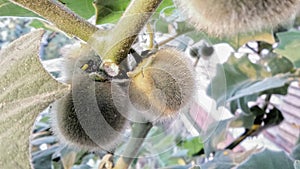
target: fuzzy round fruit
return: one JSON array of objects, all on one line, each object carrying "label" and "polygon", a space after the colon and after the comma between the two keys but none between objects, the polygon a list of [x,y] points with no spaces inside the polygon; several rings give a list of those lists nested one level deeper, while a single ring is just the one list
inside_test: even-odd
[{"label": "fuzzy round fruit", "polygon": [[291,19],[296,14],[299,9],[300,4],[300,0],[230,0],[188,0],[190,1],[182,0],[175,0],[180,9],[186,14],[191,24],[195,26],[195,28],[201,31],[205,31],[211,34],[221,36],[228,36],[240,33],[259,31],[265,28],[271,28],[277,26],[278,24],[285,23]]},{"label": "fuzzy round fruit", "polygon": [[141,113],[144,118],[149,121],[159,121],[175,115],[185,106],[189,103],[193,96],[195,85],[195,81],[191,64],[185,57],[183,53],[171,48],[162,49],[145,59],[136,67],[134,71],[127,73],[130,79],[129,90],[129,98],[131,103],[139,113]]},{"label": "fuzzy round fruit", "polygon": [[[70,52],[75,55],[67,57],[66,67],[70,69],[65,75],[68,75],[67,79],[71,84],[71,89],[70,93],[54,103],[51,108],[52,118],[52,128],[54,133],[62,143],[76,148],[93,151],[94,150],[103,150],[112,151],[121,140],[122,140],[124,131],[127,127],[127,120],[126,118],[128,110],[124,99],[121,98],[125,95],[122,82],[112,81],[104,75],[102,77],[99,67],[101,62],[100,57],[95,54],[90,48],[84,46],[77,49],[78,53]],[[117,92],[119,97],[113,99],[112,92]]]},{"label": "fuzzy round fruit", "polygon": [[201,52],[200,52],[203,56],[208,57],[210,57],[214,52],[214,47],[212,46],[203,45],[201,48]]}]

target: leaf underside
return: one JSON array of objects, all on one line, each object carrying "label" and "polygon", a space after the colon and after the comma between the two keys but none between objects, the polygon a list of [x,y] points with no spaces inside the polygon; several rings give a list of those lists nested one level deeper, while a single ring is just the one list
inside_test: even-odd
[{"label": "leaf underside", "polygon": [[5,48],[0,51],[0,123],[0,164],[1,168],[8,168],[25,169],[30,168],[29,151],[29,143],[31,130],[37,115],[49,105],[49,104],[63,95],[68,91],[68,86],[59,83],[46,72],[40,62],[38,54],[40,42],[44,31],[40,30],[37,30],[26,35],[18,39]]}]

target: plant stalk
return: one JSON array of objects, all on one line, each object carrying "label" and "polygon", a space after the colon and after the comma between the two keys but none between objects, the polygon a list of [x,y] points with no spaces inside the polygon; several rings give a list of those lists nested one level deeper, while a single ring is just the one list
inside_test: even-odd
[{"label": "plant stalk", "polygon": [[152,123],[134,123],[132,126],[132,136],[127,144],[123,154],[122,155],[118,160],[116,163],[114,168],[112,169],[127,169],[135,158],[136,158],[139,151],[148,133],[152,127],[153,126]]},{"label": "plant stalk", "polygon": [[108,36],[105,40],[105,43],[96,43],[102,40],[96,37],[100,38],[99,34],[91,39],[90,43],[97,53],[102,56],[104,62],[110,63],[119,64],[126,58],[129,51],[137,36],[143,28],[149,19],[158,7],[162,0],[132,0],[131,2],[117,24],[116,24],[115,28],[108,32]]},{"label": "plant stalk", "polygon": [[99,30],[96,26],[88,22],[84,19],[77,15],[69,9],[62,4],[57,1],[53,0],[10,0],[11,2],[23,7],[32,11],[51,22],[58,28],[66,33],[77,37],[83,40],[84,41],[88,41],[91,36],[96,32]]}]

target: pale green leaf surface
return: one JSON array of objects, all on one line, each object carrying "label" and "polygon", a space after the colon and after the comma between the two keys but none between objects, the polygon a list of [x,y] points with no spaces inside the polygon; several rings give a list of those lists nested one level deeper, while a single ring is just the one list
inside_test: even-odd
[{"label": "pale green leaf surface", "polygon": [[69,8],[78,15],[79,15],[84,18],[87,19],[91,17],[95,14],[95,10],[93,6],[93,0],[58,0],[62,3]]},{"label": "pale green leaf surface", "polygon": [[181,147],[187,150],[188,150],[188,156],[192,157],[195,154],[201,150],[204,146],[203,147],[203,142],[201,138],[199,137],[196,137],[186,140],[183,141]]},{"label": "pale green leaf surface", "polygon": [[[80,0],[76,1],[72,0],[58,0],[73,11],[78,15],[86,19],[87,19],[91,17],[95,14],[95,10],[92,4],[93,0]],[[0,16],[10,16],[29,17],[36,17],[43,18],[38,15],[32,12],[13,3],[12,3],[8,0],[0,0]]]},{"label": "pale green leaf surface", "polygon": [[251,155],[246,161],[236,168],[239,169],[260,169],[258,168],[265,169],[294,169],[293,164],[293,162],[287,154],[282,151],[278,152],[279,151],[274,151],[266,149],[261,152]]},{"label": "pale green leaf surface", "polygon": [[230,101],[240,98],[244,96],[253,95],[253,94],[262,92],[270,89],[282,87],[289,81],[289,77],[287,74],[286,76],[282,76],[276,77],[278,76],[268,78],[261,80],[258,81],[237,91],[234,96],[227,100]]},{"label": "pale green leaf surface", "polygon": [[267,72],[263,66],[256,64],[250,62],[248,58],[245,56],[237,60],[235,57],[230,57],[228,61],[222,65],[218,65],[217,70],[217,74],[212,80],[210,84],[207,89],[208,95],[212,97],[216,101],[218,106],[222,105],[228,101],[232,101],[246,96],[252,95],[273,89],[278,89],[285,86],[289,81],[288,75],[271,76],[271,73]]},{"label": "pale green leaf surface", "polygon": [[[96,13],[96,24],[115,23],[119,20],[123,13],[126,9],[130,2],[130,0],[117,0],[113,1],[101,0],[97,0],[95,4],[97,10]],[[171,0],[164,0],[157,9],[156,12],[159,12],[165,9],[165,8],[173,5],[173,1]]]},{"label": "pale green leaf surface", "polygon": [[0,16],[12,16],[29,17],[37,17],[39,16],[34,13],[26,9],[14,4],[10,2],[8,1],[10,0],[0,0]]},{"label": "pale green leaf surface", "polygon": [[227,130],[232,119],[228,119],[226,120],[218,121],[211,124],[206,132],[205,137],[209,138],[207,139],[203,139],[204,145],[204,151],[206,156],[209,157],[210,153],[214,152],[217,150],[217,146],[218,144],[226,139]]},{"label": "pale green leaf surface", "polygon": [[202,165],[201,164],[201,168],[206,169],[232,169],[235,165],[232,158],[231,157],[226,151],[217,151],[215,155],[213,160],[207,162]]},{"label": "pale green leaf surface", "polygon": [[275,56],[277,57],[273,57],[268,63],[268,67],[270,68],[272,75],[274,75],[282,73],[286,73],[292,71],[294,68],[294,66],[292,62],[287,58],[283,56]]},{"label": "pale green leaf surface", "polygon": [[296,67],[300,67],[300,64],[298,64],[300,60],[300,31],[295,31],[294,29],[293,31],[278,33],[277,35],[279,39],[279,44],[277,48],[276,47],[275,52],[286,57],[294,63]]},{"label": "pale green leaf surface", "polygon": [[125,11],[126,8],[130,2],[130,0],[117,0],[113,1],[101,0],[97,0],[95,4],[96,9],[96,24],[112,23],[118,21],[118,19],[122,16],[122,12]]},{"label": "pale green leaf surface", "polygon": [[44,31],[40,30],[37,30],[26,35],[18,39],[8,46],[0,51],[0,79],[1,77],[0,86],[0,164],[1,168],[25,169],[30,168],[29,153],[29,142],[31,130],[37,115],[56,99],[60,97],[68,91],[68,86],[60,84],[55,80],[45,71],[40,62],[38,55],[40,42]]}]

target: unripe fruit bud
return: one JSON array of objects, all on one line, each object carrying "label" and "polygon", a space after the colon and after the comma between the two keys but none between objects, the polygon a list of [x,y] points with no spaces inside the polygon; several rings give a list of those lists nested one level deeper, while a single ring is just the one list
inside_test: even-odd
[{"label": "unripe fruit bud", "polygon": [[[124,90],[118,82],[109,80],[95,81],[95,79],[90,76],[89,72],[99,68],[98,65],[100,58],[89,50],[84,50],[88,53],[82,52],[77,62],[72,69],[74,74],[72,78],[71,92],[53,104],[51,109],[52,117],[52,127],[55,135],[64,143],[73,147],[88,150],[103,150],[112,151],[120,141],[122,139],[123,133],[127,126],[127,121],[125,117],[128,111],[126,106],[121,97],[125,95]],[[117,92],[120,97],[119,99],[113,101],[112,92]],[[94,62],[97,66],[93,65]]]},{"label": "unripe fruit bud", "polygon": [[201,52],[200,52],[203,56],[208,57],[209,57],[213,54],[214,50],[213,46],[210,46],[204,45],[200,48],[201,50]]},{"label": "unripe fruit bud", "polygon": [[189,103],[193,96],[195,85],[195,81],[192,68],[192,64],[183,56],[185,55],[175,49],[167,48],[161,50],[145,59],[137,66],[133,72],[129,72],[128,75],[130,79],[129,92],[129,98],[134,107],[149,121],[162,120],[175,115],[185,106]]},{"label": "unripe fruit bud", "polygon": [[260,31],[265,28],[271,28],[275,27],[280,24],[286,23],[296,14],[299,9],[300,4],[300,0],[244,0],[246,1],[238,0],[188,0],[190,1],[182,0],[175,0],[180,9],[186,14],[190,22],[197,30],[201,31],[205,31],[211,34],[221,36],[229,36],[241,33],[251,32],[256,31]]}]

